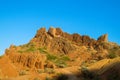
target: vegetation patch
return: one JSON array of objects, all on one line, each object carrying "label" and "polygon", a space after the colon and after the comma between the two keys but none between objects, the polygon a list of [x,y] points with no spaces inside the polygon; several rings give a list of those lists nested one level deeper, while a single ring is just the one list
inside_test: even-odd
[{"label": "vegetation patch", "polygon": [[47,51],[45,47],[37,49],[41,52],[39,53],[46,54],[47,58],[47,60],[49,60],[53,62],[54,64],[55,62],[55,65],[62,68],[67,66],[66,62],[71,60],[70,59],[69,57],[64,55],[60,56],[56,56],[55,54],[52,54],[48,52]]},{"label": "vegetation patch", "polygon": [[108,58],[112,59],[118,56],[114,53],[109,53]]},{"label": "vegetation patch", "polygon": [[46,51],[46,47],[42,47],[44,48],[38,48],[39,52],[45,54],[49,52]]},{"label": "vegetation patch", "polygon": [[33,47],[31,47],[27,49],[26,48],[25,52],[33,52],[37,50]]},{"label": "vegetation patch", "polygon": [[53,74],[55,73],[54,69],[50,68],[45,68],[44,72],[46,73]]},{"label": "vegetation patch", "polygon": [[70,61],[70,58],[67,56],[62,56],[60,59],[64,61]]}]

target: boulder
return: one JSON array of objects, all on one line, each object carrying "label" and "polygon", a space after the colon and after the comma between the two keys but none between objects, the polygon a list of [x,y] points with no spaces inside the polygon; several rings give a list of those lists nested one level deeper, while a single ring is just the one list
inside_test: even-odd
[{"label": "boulder", "polygon": [[52,27],[50,27],[48,31],[48,34],[50,34],[50,36],[55,37],[56,29]]}]

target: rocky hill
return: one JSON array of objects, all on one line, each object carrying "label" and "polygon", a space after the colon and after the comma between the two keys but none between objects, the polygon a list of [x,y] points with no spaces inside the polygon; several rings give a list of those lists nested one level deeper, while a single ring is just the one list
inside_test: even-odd
[{"label": "rocky hill", "polygon": [[[111,80],[113,79],[108,79],[108,77],[106,77],[110,75],[115,71],[110,70],[112,69],[116,71],[120,69],[115,65],[120,65],[120,59],[119,61],[120,51],[120,46],[115,43],[111,42],[109,42],[108,38],[108,34],[105,34],[101,36],[96,40],[86,35],[81,35],[76,33],[72,34],[67,33],[62,31],[60,28],[56,28],[50,27],[48,31],[44,28],[39,29],[33,39],[32,39],[26,44],[18,46],[12,45],[7,49],[6,50],[4,55],[0,57],[0,79],[3,80],[27,80],[53,80],[51,79],[58,80],[83,80],[87,79],[88,80],[92,80],[97,78],[97,80],[101,79],[104,80]],[[115,73],[115,78],[117,75],[117,78],[113,80],[120,80],[118,71],[116,75]],[[111,74],[107,73],[111,72]]]}]

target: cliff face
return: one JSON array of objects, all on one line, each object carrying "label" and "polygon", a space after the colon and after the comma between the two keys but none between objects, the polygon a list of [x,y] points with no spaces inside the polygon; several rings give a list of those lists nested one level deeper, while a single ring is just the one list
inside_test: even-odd
[{"label": "cliff face", "polygon": [[17,51],[17,47],[13,46],[10,47],[10,48],[6,50],[6,56],[8,56],[10,60],[14,63],[16,63],[22,65],[23,67],[34,68],[40,69],[44,69],[45,62],[46,60],[46,56],[37,52],[33,53],[34,52],[28,52],[20,53]]}]

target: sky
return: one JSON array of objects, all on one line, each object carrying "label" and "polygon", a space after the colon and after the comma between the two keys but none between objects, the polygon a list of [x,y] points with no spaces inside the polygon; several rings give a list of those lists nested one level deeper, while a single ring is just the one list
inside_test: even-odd
[{"label": "sky", "polygon": [[103,34],[106,34],[106,32],[109,36],[109,41],[118,43],[119,45],[120,43],[120,0],[0,0],[0,55],[2,55],[7,47],[8,49],[10,45],[13,44],[18,46],[29,42],[34,36],[36,33],[36,31],[42,27],[46,27],[48,29],[50,26],[59,27],[64,31],[72,34],[73,33],[78,33],[81,35],[88,35],[93,38],[96,39]]}]

